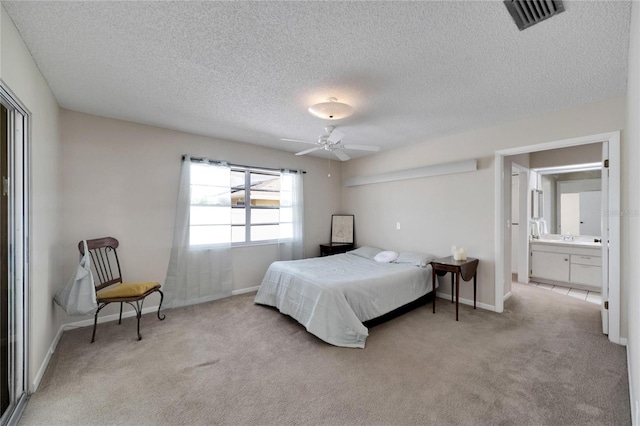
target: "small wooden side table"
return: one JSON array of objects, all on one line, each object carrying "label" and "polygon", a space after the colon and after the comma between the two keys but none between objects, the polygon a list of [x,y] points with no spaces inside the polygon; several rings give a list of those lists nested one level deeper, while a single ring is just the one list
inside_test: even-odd
[{"label": "small wooden side table", "polygon": [[432,279],[434,291],[433,304],[433,313],[435,313],[436,295],[436,276],[444,276],[446,273],[451,272],[451,283],[452,302],[453,304],[454,274],[455,276],[455,293],[456,315],[456,321],[458,321],[459,295],[460,275],[466,282],[473,278],[474,298],[474,309],[476,309],[477,267],[480,260],[473,258],[468,258],[465,260],[455,260],[452,255],[448,257],[431,261],[432,271]]},{"label": "small wooden side table", "polygon": [[330,243],[328,244],[320,244],[320,252],[321,256],[325,256],[330,255],[346,252],[355,248],[353,243]]}]

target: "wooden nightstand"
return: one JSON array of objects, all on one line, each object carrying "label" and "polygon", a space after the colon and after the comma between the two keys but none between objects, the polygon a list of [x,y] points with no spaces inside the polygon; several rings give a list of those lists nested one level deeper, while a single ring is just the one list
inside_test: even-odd
[{"label": "wooden nightstand", "polygon": [[466,260],[454,260],[452,256],[444,258],[435,260],[431,262],[432,270],[432,280],[434,289],[433,306],[433,313],[435,313],[436,296],[435,292],[436,288],[436,275],[442,276],[449,272],[452,272],[451,280],[452,286],[451,290],[452,294],[452,302],[453,304],[454,274],[455,276],[455,293],[456,315],[456,321],[458,321],[459,292],[460,278],[461,274],[464,281],[469,281],[473,277],[474,295],[474,309],[476,309],[476,289],[477,267],[480,260],[468,257]]},{"label": "wooden nightstand", "polygon": [[354,244],[350,243],[332,243],[334,244],[328,243],[330,244],[320,244],[320,252],[321,256],[333,255],[334,254],[343,253],[354,249]]}]

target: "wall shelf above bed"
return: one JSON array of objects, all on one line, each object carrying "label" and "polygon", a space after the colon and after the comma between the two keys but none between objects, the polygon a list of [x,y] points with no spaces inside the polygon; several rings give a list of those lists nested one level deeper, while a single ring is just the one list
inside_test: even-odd
[{"label": "wall shelf above bed", "polygon": [[386,182],[427,177],[473,171],[477,170],[477,159],[471,159],[447,163],[436,164],[417,168],[364,176],[355,176],[344,180],[344,185],[348,187],[362,185]]}]

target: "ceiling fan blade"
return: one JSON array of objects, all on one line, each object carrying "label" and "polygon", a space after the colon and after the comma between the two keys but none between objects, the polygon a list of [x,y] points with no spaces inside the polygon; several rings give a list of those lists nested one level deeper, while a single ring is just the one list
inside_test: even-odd
[{"label": "ceiling fan blade", "polygon": [[350,157],[346,154],[343,152],[339,150],[333,150],[332,153],[342,161],[346,161],[350,159]]},{"label": "ceiling fan blade", "polygon": [[282,141],[298,142],[312,144],[317,144],[317,142],[302,140],[293,139],[281,138]]},{"label": "ceiling fan blade", "polygon": [[334,144],[338,143],[345,135],[346,134],[337,129],[334,129],[329,136],[327,140],[329,143]]},{"label": "ceiling fan blade", "polygon": [[312,148],[299,152],[295,153],[296,156],[302,155],[313,152],[317,150],[323,149],[324,147],[322,146],[317,147]]},{"label": "ceiling fan blade", "polygon": [[376,146],[368,145],[350,144],[346,144],[343,146],[347,149],[362,150],[367,151],[371,151],[375,152],[380,150],[380,148]]}]

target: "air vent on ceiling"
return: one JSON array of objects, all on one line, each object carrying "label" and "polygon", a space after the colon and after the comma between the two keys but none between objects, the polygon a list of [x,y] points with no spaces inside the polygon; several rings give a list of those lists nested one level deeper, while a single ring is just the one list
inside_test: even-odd
[{"label": "air vent on ceiling", "polygon": [[527,28],[565,10],[564,6],[561,0],[504,0],[504,3],[519,29],[522,30]]}]

